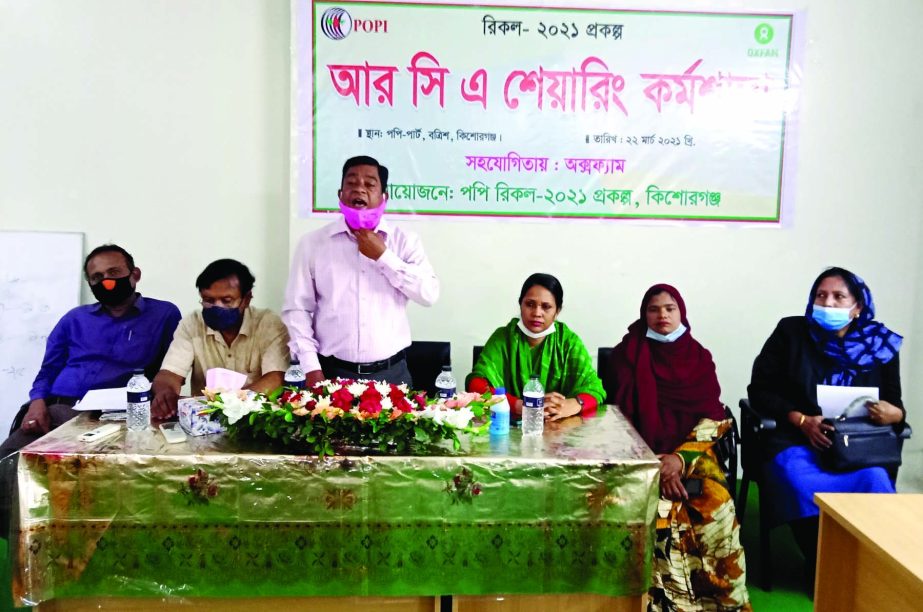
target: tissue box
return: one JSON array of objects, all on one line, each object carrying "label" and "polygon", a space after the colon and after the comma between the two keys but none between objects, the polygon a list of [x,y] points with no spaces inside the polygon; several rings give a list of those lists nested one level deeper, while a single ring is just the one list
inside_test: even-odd
[{"label": "tissue box", "polygon": [[183,430],[189,435],[194,436],[198,436],[216,433],[222,433],[226,431],[217,420],[213,419],[211,414],[199,415],[199,411],[205,408],[205,404],[200,401],[205,398],[185,398],[179,400],[178,407],[179,423]]}]

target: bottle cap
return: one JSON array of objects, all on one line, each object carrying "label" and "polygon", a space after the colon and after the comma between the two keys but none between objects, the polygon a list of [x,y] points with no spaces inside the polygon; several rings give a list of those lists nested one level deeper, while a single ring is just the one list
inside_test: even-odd
[{"label": "bottle cap", "polygon": [[134,368],[133,370],[133,374],[136,375],[140,374],[144,374],[144,369],[142,368]]},{"label": "bottle cap", "polygon": [[493,394],[496,395],[505,395],[505,388],[503,387],[496,387]]},{"label": "bottle cap", "polygon": [[297,357],[298,356],[292,355],[290,362],[291,365],[300,365],[300,363]]},{"label": "bottle cap", "polygon": [[445,372],[450,372],[451,370],[451,366],[450,364],[446,364],[442,366],[442,371]]}]

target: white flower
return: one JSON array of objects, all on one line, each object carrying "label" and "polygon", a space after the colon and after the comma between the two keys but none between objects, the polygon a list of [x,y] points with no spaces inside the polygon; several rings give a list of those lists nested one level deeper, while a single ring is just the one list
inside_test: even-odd
[{"label": "white flower", "polygon": [[376,391],[384,397],[386,397],[390,394],[391,390],[391,386],[389,383],[380,381],[374,383],[374,387]]},{"label": "white flower", "polygon": [[380,402],[383,410],[388,411],[394,408],[392,400],[386,394]]},{"label": "white flower", "polygon": [[452,427],[458,429],[466,428],[474,417],[473,413],[468,407],[447,411],[448,415],[444,422]]},{"label": "white flower", "polygon": [[354,397],[358,397],[362,395],[367,389],[367,385],[359,382],[355,382],[349,385],[347,389]]},{"label": "white flower", "polygon": [[398,384],[398,389],[405,395],[409,394],[410,390],[409,386],[407,384],[403,383],[399,385]]},{"label": "white flower", "polygon": [[428,406],[423,411],[421,415],[424,418],[428,418],[432,420],[437,424],[441,425],[446,419],[448,412],[445,410],[440,409],[436,406]]},{"label": "white flower", "polygon": [[342,388],[342,387],[343,386],[338,383],[334,382],[328,382],[326,386],[326,387],[328,394],[332,394]]},{"label": "white flower", "polygon": [[242,418],[252,412],[256,412],[262,409],[262,403],[253,399],[253,397],[243,397],[238,393],[222,393],[220,396],[222,403],[222,410],[228,419],[229,424],[234,424]]},{"label": "white flower", "polygon": [[447,409],[441,404],[427,405],[423,410],[416,413],[419,418],[423,418],[430,419],[440,426],[444,424],[456,429],[462,429],[468,427],[470,422],[474,417],[472,410],[466,407],[457,409]]},{"label": "white flower", "polygon": [[325,410],[331,406],[330,398],[325,396],[318,399],[315,408],[319,408]]}]

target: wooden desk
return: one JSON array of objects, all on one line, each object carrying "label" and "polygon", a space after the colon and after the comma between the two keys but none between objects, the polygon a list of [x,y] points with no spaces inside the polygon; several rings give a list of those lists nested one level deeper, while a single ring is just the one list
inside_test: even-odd
[{"label": "wooden desk", "polygon": [[814,498],[821,510],[815,595],[815,611],[855,611],[916,610],[923,609],[923,528],[919,525],[923,514],[923,494],[900,494],[896,495],[819,493]]}]

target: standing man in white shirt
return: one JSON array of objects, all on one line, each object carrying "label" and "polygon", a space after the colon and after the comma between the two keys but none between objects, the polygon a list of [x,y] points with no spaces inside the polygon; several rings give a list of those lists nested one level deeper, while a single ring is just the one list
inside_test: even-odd
[{"label": "standing man in white shirt", "polygon": [[281,317],[289,330],[291,350],[299,359],[306,373],[308,386],[326,378],[344,377],[383,380],[396,384],[412,383],[403,352],[412,342],[406,310],[408,299],[429,307],[439,298],[439,282],[425,254],[419,237],[382,219],[387,200],[388,169],[369,156],[352,157],[344,164],[338,196],[342,217],[325,226],[302,237],[293,258]]}]

